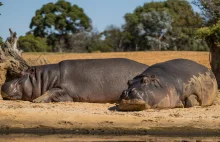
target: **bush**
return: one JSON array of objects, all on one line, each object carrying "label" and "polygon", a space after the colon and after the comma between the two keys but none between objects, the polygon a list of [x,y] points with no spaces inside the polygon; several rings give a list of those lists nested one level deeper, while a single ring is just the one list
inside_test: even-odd
[{"label": "bush", "polygon": [[47,40],[44,38],[36,37],[32,34],[28,34],[25,36],[21,36],[18,41],[18,48],[22,49],[25,52],[47,52],[51,51],[52,48],[51,47],[47,45]]}]

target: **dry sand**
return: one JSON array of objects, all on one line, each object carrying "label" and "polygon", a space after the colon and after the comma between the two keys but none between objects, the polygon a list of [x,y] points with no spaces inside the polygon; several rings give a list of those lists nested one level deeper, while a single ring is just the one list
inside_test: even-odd
[{"label": "dry sand", "polygon": [[[38,104],[22,101],[0,101],[0,131],[4,133],[12,132],[15,133],[47,133],[92,134],[156,134],[172,136],[173,135],[195,135],[199,136],[210,135],[216,135],[220,134],[220,98],[218,98],[217,104],[207,107],[180,108],[170,109],[165,109],[161,110],[157,109],[152,109],[136,112],[123,112],[117,111],[117,108],[115,104],[102,104],[69,102],[67,103],[58,103]],[[104,53],[82,54],[46,54],[41,57],[47,58],[51,63],[55,63],[61,60],[68,59],[99,58],[103,58],[126,57],[150,65],[154,63],[160,62],[176,58],[185,58],[194,60],[210,68],[209,63],[209,52],[133,52],[121,53]],[[22,55],[27,59],[32,57],[37,59],[42,54],[25,54]]]}]

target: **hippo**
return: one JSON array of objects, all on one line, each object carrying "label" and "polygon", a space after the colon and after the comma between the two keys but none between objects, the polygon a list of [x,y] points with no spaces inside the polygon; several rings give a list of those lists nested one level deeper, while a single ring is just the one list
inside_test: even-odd
[{"label": "hippo", "polygon": [[61,102],[67,102],[65,101],[76,102],[106,103],[113,103],[118,102],[120,96],[122,92],[127,86],[127,80],[131,79],[145,70],[148,66],[144,64],[136,62],[135,61],[123,58],[113,58],[111,59],[90,59],[72,60],[68,60],[62,61],[57,64],[52,64],[37,66],[32,67],[23,73],[21,77],[5,83],[2,87],[2,95],[3,99],[15,100],[19,100],[30,101],[36,103]]},{"label": "hippo", "polygon": [[161,109],[168,108],[184,107],[186,108],[196,106],[207,106],[212,105],[216,98],[218,91],[218,87],[216,79],[212,71],[204,66],[193,61],[186,59],[174,59],[166,62],[158,63],[148,67],[144,72],[138,75],[131,80],[128,81],[128,89],[123,91],[120,97],[120,101],[118,106],[119,110],[124,111],[135,111],[148,109],[153,108],[157,108]]}]

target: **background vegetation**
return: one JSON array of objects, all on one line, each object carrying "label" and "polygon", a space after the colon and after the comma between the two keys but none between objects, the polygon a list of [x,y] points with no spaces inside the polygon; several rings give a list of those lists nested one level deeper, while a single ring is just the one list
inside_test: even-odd
[{"label": "background vegetation", "polygon": [[[168,0],[160,2],[150,2],[138,7],[131,13],[124,14],[125,24],[120,27],[109,25],[105,30],[100,32],[93,29],[91,19],[86,14],[83,9],[76,5],[72,5],[70,2],[63,0],[59,0],[54,3],[51,2],[44,5],[41,8],[36,10],[35,14],[30,22],[30,29],[25,36],[20,36],[18,47],[27,52],[106,52],[129,51],[163,50],[189,50],[206,51],[216,49],[212,46],[220,44],[219,30],[220,26],[219,17],[219,10],[220,2],[217,0],[194,0],[193,4],[197,6],[201,9],[201,13],[197,13],[193,11],[192,6],[187,0]],[[0,45],[3,42],[0,36]],[[0,1],[0,6],[4,5]],[[212,43],[215,44],[210,47]]]},{"label": "background vegetation", "polygon": [[[202,38],[198,38],[196,31],[204,25],[204,18],[201,14],[194,12],[190,3],[186,0],[168,0],[160,2],[150,2],[138,7],[131,13],[124,14],[125,24],[119,27],[110,24],[104,31],[97,31],[93,29],[91,19],[86,14],[83,9],[76,5],[72,5],[70,2],[63,0],[59,0],[54,3],[51,2],[44,5],[39,9],[36,10],[35,14],[30,22],[30,29],[25,36],[20,37],[19,44],[19,48],[27,52],[46,52],[50,51],[55,52],[106,52],[129,51],[163,50],[190,50],[205,51],[209,50],[205,40],[204,36],[199,36]],[[205,0],[198,0],[194,3],[201,6],[200,2]]]}]

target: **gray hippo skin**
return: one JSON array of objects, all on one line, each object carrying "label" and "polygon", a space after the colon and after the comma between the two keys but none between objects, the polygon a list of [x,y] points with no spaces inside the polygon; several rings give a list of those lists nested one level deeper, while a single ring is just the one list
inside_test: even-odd
[{"label": "gray hippo skin", "polygon": [[143,72],[148,66],[128,59],[118,58],[112,59],[99,59],[77,60],[71,60],[61,61],[60,63],[56,64],[45,65],[33,67],[26,71],[23,76],[19,78],[3,84],[2,89],[2,93],[3,99],[32,101],[37,103],[44,102],[63,102],[67,101],[82,102],[109,103],[118,102],[120,96],[122,92],[127,86],[127,80],[131,79],[135,76]]},{"label": "gray hippo skin", "polygon": [[124,91],[120,97],[119,110],[128,111],[138,110],[142,110],[150,108],[167,108],[184,107],[203,106],[207,106],[211,105],[216,98],[218,90],[217,85],[216,79],[212,71],[205,67],[193,61],[185,59],[176,59],[165,62],[156,64],[149,67],[141,74],[137,76],[132,80],[128,81],[128,89]]}]

